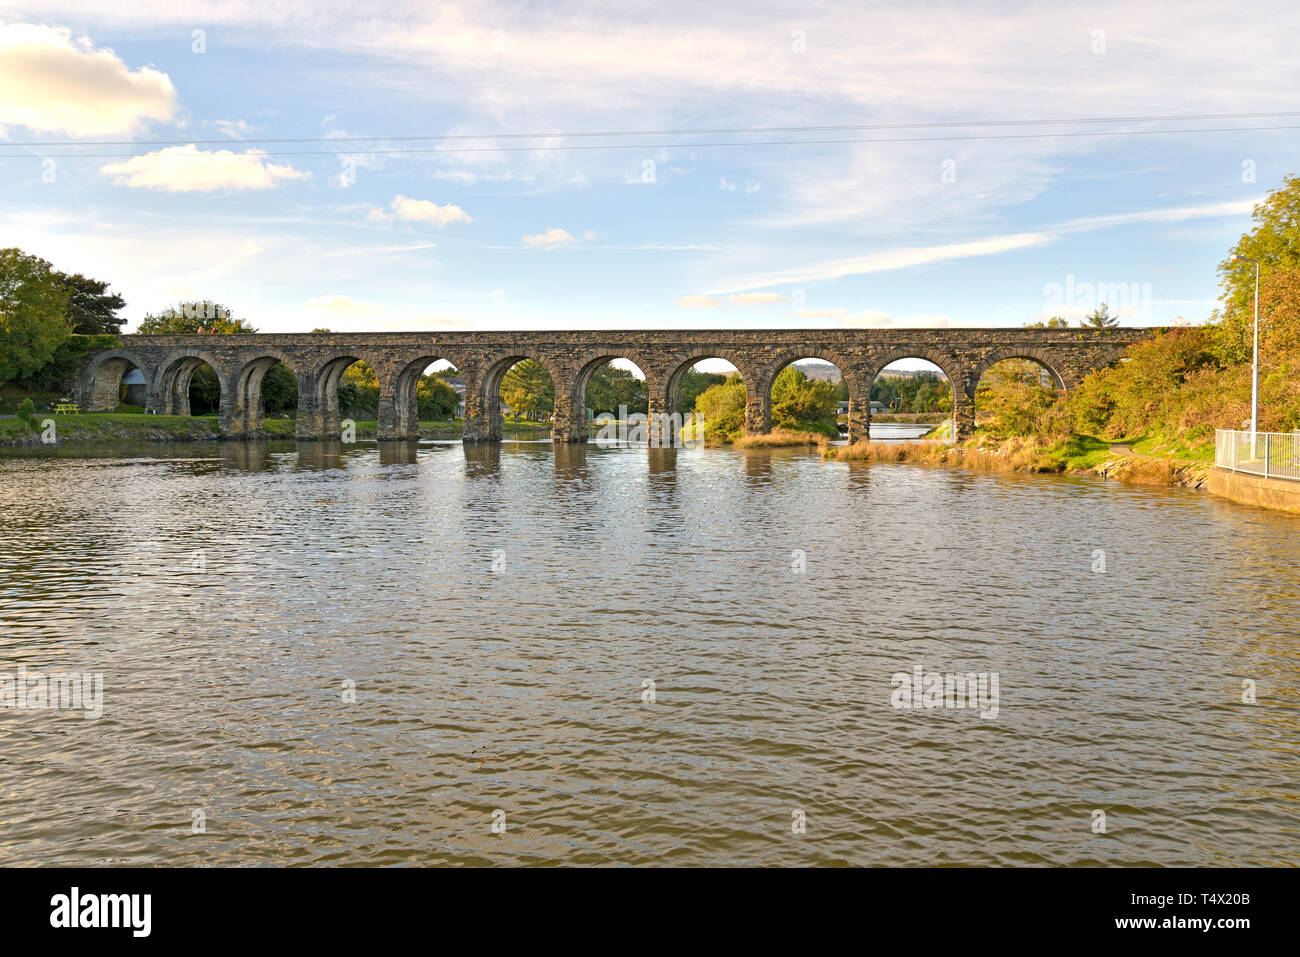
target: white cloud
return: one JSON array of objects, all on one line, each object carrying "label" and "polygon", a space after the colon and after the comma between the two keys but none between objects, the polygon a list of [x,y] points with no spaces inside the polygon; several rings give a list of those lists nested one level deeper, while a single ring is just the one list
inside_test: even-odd
[{"label": "white cloud", "polygon": [[451,204],[440,206],[433,202],[426,200],[411,199],[401,195],[396,195],[391,205],[397,217],[404,220],[430,223],[440,228],[450,223],[461,222],[473,222],[472,218],[461,208]]},{"label": "white cloud", "polygon": [[787,301],[788,297],[772,292],[755,292],[728,296],[728,300],[733,304],[748,305],[770,304]]},{"label": "white cloud", "polygon": [[241,154],[226,150],[204,151],[192,143],[184,146],[168,147],[101,167],[101,172],[113,176],[116,184],[174,192],[207,192],[219,190],[254,190],[271,188],[282,182],[307,179],[311,173],[295,170],[292,166],[271,163],[264,151],[251,149]]},{"label": "white cloud", "polygon": [[557,248],[570,245],[576,242],[575,238],[565,230],[561,228],[552,228],[535,235],[524,235],[523,240],[526,245],[537,248]]},{"label": "white cloud", "polygon": [[38,132],[53,132],[84,136],[133,132],[148,120],[169,121],[177,110],[176,92],[168,75],[147,66],[133,71],[110,49],[96,49],[88,38],[74,39],[66,28],[28,24],[0,24],[0,124],[19,125]]},{"label": "white cloud", "polygon": [[406,221],[425,222],[441,228],[448,224],[458,222],[472,223],[473,219],[459,206],[449,204],[440,206],[431,201],[412,199],[399,194],[395,196],[391,203],[392,213],[388,213],[379,208],[371,208],[367,214],[367,220],[374,222],[388,222],[398,219]]}]

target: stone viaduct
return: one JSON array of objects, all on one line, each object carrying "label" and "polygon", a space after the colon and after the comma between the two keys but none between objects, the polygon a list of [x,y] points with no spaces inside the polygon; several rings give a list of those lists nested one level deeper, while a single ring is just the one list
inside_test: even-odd
[{"label": "stone viaduct", "polygon": [[1060,388],[1071,390],[1086,373],[1118,361],[1125,347],[1152,335],[1152,329],[945,328],[941,329],[867,329],[406,332],[157,336],[123,335],[117,347],[88,354],[78,382],[78,401],[88,412],[116,408],[121,379],[133,366],[146,377],[148,411],[165,414],[189,414],[189,383],[196,368],[206,362],[221,383],[219,423],[222,434],[233,438],[256,435],[262,421],[261,384],[266,372],[279,361],[297,377],[299,397],[295,432],[300,439],[335,439],[341,434],[337,392],[344,369],[362,359],[376,372],[380,390],[377,437],[383,441],[419,438],[415,392],[421,372],[439,358],[454,364],[466,384],[464,441],[500,441],[503,424],[497,392],[503,375],[516,361],[532,357],[549,371],[555,387],[554,440],[586,442],[585,389],[592,372],[615,357],[633,361],[645,374],[651,413],[675,411],[681,375],[701,358],[721,358],[737,366],[747,388],[746,429],[753,434],[771,430],[771,385],[781,369],[797,359],[818,358],[834,363],[848,382],[850,441],[867,436],[870,385],[883,368],[898,359],[921,358],[937,364],[952,384],[958,439],[973,433],[975,388],[986,368],[1008,357],[1034,360],[1048,370]]}]

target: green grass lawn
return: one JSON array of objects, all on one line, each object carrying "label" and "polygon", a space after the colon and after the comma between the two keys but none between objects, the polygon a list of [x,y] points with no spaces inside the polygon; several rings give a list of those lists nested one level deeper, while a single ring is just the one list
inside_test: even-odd
[{"label": "green grass lawn", "polygon": [[1050,454],[1064,461],[1068,469],[1084,470],[1092,468],[1109,458],[1111,443],[1091,436],[1075,435],[1068,440],[1048,450]]}]

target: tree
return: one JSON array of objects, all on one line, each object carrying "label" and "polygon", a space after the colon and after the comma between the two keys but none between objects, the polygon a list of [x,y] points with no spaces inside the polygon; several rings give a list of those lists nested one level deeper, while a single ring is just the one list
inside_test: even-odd
[{"label": "tree", "polygon": [[1080,322],[1081,327],[1101,329],[1116,327],[1119,322],[1118,318],[1113,316],[1109,312],[1108,303],[1103,303]]},{"label": "tree", "polygon": [[69,275],[57,273],[68,294],[67,315],[71,323],[73,333],[82,335],[119,334],[124,320],[116,313],[125,307],[125,301],[120,294],[109,293],[107,282],[91,279],[80,273]]},{"label": "tree", "polygon": [[[159,335],[196,334],[200,329],[217,334],[249,334],[258,331],[245,320],[234,318],[230,309],[224,305],[210,300],[186,300],[144,317],[137,330],[140,334]],[[264,376],[262,384],[263,409],[269,415],[278,415],[289,409],[297,409],[297,382],[291,373],[277,362]],[[219,407],[220,385],[214,371],[205,364],[194,370],[189,391],[191,414],[202,415],[215,413]]]},{"label": "tree", "polygon": [[644,380],[637,378],[630,370],[617,367],[611,363],[602,366],[593,371],[588,382],[586,392],[586,405],[592,412],[618,414],[620,407],[625,407],[629,413],[646,413],[648,409],[648,395]]},{"label": "tree", "polygon": [[792,365],[780,371],[773,384],[771,416],[773,428],[805,432],[817,432],[838,439],[838,405],[835,382],[809,379],[803,371]]},{"label": "tree", "polygon": [[697,397],[709,388],[715,385],[720,385],[728,381],[728,377],[722,374],[700,372],[692,368],[682,373],[678,385],[678,406],[675,411],[685,414],[697,409]]},{"label": "tree", "polygon": [[442,377],[443,373],[433,375],[422,375],[417,385],[417,414],[419,419],[427,421],[448,421],[454,417],[460,398],[455,389]]},{"label": "tree", "polygon": [[0,381],[10,381],[30,376],[51,360],[56,350],[72,333],[66,315],[69,294],[59,276],[46,261],[15,248],[0,250]]},{"label": "tree", "polygon": [[1255,268],[1252,263],[1235,260],[1235,256],[1244,256],[1259,261],[1261,278],[1276,270],[1289,270],[1300,267],[1300,175],[1292,175],[1285,178],[1282,186],[1268,195],[1253,211],[1254,228],[1243,236],[1231,249],[1228,257],[1219,264],[1218,273],[1224,289],[1225,311],[1253,310]]},{"label": "tree", "polygon": [[250,334],[258,331],[245,320],[234,318],[230,309],[222,304],[207,300],[182,301],[155,314],[147,314],[137,330],[140,334],[159,335],[177,335],[197,333],[200,329],[217,334]]},{"label": "tree", "polygon": [[1042,320],[1023,324],[1025,328],[1068,328],[1069,324],[1068,320],[1059,316],[1054,316],[1044,321]]},{"label": "tree", "polygon": [[744,381],[738,373],[733,373],[721,383],[709,386],[695,400],[694,411],[702,417],[704,424],[703,433],[705,441],[731,441],[743,434],[745,425],[746,391]]},{"label": "tree", "polygon": [[1284,178],[1282,187],[1270,193],[1253,211],[1254,228],[1242,236],[1217,268],[1223,290],[1223,310],[1215,310],[1211,320],[1218,323],[1221,332],[1214,351],[1226,365],[1250,362],[1253,345],[1254,304],[1256,270],[1254,263],[1235,259],[1240,255],[1259,262],[1261,323],[1269,315],[1265,302],[1274,273],[1293,272],[1300,267],[1300,174]]},{"label": "tree", "polygon": [[982,416],[988,417],[982,422],[982,428],[997,438],[1032,435],[1041,431],[1058,397],[1055,388],[1043,383],[1043,368],[1032,360],[1008,359],[993,364],[982,376],[977,386],[976,404]]},{"label": "tree", "polygon": [[522,415],[531,420],[538,420],[548,417],[554,411],[554,386],[549,374],[541,364],[531,359],[524,359],[517,363],[505,374],[500,387],[500,398],[510,406],[516,419]]}]

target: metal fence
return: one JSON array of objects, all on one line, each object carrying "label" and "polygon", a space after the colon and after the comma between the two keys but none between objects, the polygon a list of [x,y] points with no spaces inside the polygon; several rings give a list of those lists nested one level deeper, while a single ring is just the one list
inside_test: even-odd
[{"label": "metal fence", "polygon": [[1300,431],[1293,433],[1256,433],[1238,430],[1216,430],[1215,464],[1220,467],[1275,478],[1300,480]]}]

